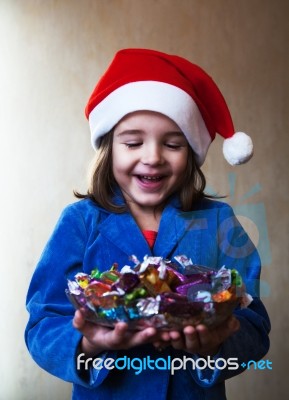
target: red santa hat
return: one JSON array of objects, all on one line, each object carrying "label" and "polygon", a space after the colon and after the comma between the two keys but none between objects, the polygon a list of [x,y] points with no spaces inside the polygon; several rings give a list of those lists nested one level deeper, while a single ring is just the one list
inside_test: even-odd
[{"label": "red santa hat", "polygon": [[85,111],[90,125],[92,145],[96,149],[99,145],[101,137],[107,133],[126,115],[132,112],[142,110],[158,112],[163,114],[172,119],[179,127],[186,137],[195,154],[198,165],[203,165],[209,147],[217,132],[225,139],[223,145],[223,155],[231,165],[243,164],[253,156],[253,145],[250,137],[242,132],[235,132],[231,116],[226,103],[220,91],[210,76],[198,66],[181,57],[147,49],[125,49],[117,52],[110,65],[96,86],[89,100]]}]

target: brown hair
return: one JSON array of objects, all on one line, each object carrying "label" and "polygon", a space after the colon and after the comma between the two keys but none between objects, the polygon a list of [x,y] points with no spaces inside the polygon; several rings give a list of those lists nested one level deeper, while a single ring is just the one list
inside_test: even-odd
[{"label": "brown hair", "polygon": [[[86,194],[81,194],[75,191],[74,193],[77,198],[89,198],[107,210],[117,213],[125,212],[128,208],[124,205],[117,205],[113,202],[113,198],[115,195],[115,190],[118,186],[113,175],[112,166],[112,154],[113,130],[102,137],[99,148],[96,155],[91,182],[90,186]],[[189,146],[187,169],[179,194],[181,205],[183,211],[190,211],[195,202],[205,197],[212,197],[204,194],[206,183],[205,176],[195,161],[194,153],[191,147]]]}]

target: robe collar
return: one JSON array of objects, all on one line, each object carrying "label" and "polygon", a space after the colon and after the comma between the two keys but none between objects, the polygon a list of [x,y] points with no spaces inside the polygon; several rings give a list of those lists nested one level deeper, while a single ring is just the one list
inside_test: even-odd
[{"label": "robe collar", "polygon": [[[121,213],[121,214],[112,213],[100,224],[99,229],[102,235],[104,235],[113,245],[118,247],[121,251],[125,253],[128,258],[134,254],[141,262],[145,255],[153,255],[165,258],[169,258],[180,241],[186,232],[186,224],[178,217],[182,212],[180,209],[180,202],[178,196],[173,196],[169,201],[163,211],[160,222],[158,233],[154,247],[150,249],[148,244],[136,222],[130,212]],[[123,204],[124,200],[120,192],[115,195],[115,204]]]}]

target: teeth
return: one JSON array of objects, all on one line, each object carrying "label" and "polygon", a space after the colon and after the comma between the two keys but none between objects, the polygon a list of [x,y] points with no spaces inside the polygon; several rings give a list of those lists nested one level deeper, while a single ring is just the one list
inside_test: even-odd
[{"label": "teeth", "polygon": [[150,180],[158,180],[162,177],[159,176],[155,177],[147,176],[142,176],[143,179]]}]

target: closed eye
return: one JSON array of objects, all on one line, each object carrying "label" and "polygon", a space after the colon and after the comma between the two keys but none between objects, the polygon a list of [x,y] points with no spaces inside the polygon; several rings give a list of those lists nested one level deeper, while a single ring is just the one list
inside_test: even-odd
[{"label": "closed eye", "polygon": [[135,142],[133,143],[124,143],[127,148],[136,148],[142,145],[142,143],[140,142]]},{"label": "closed eye", "polygon": [[182,148],[180,147],[184,147],[183,145],[175,143],[167,143],[164,145],[170,149],[176,150]]}]

